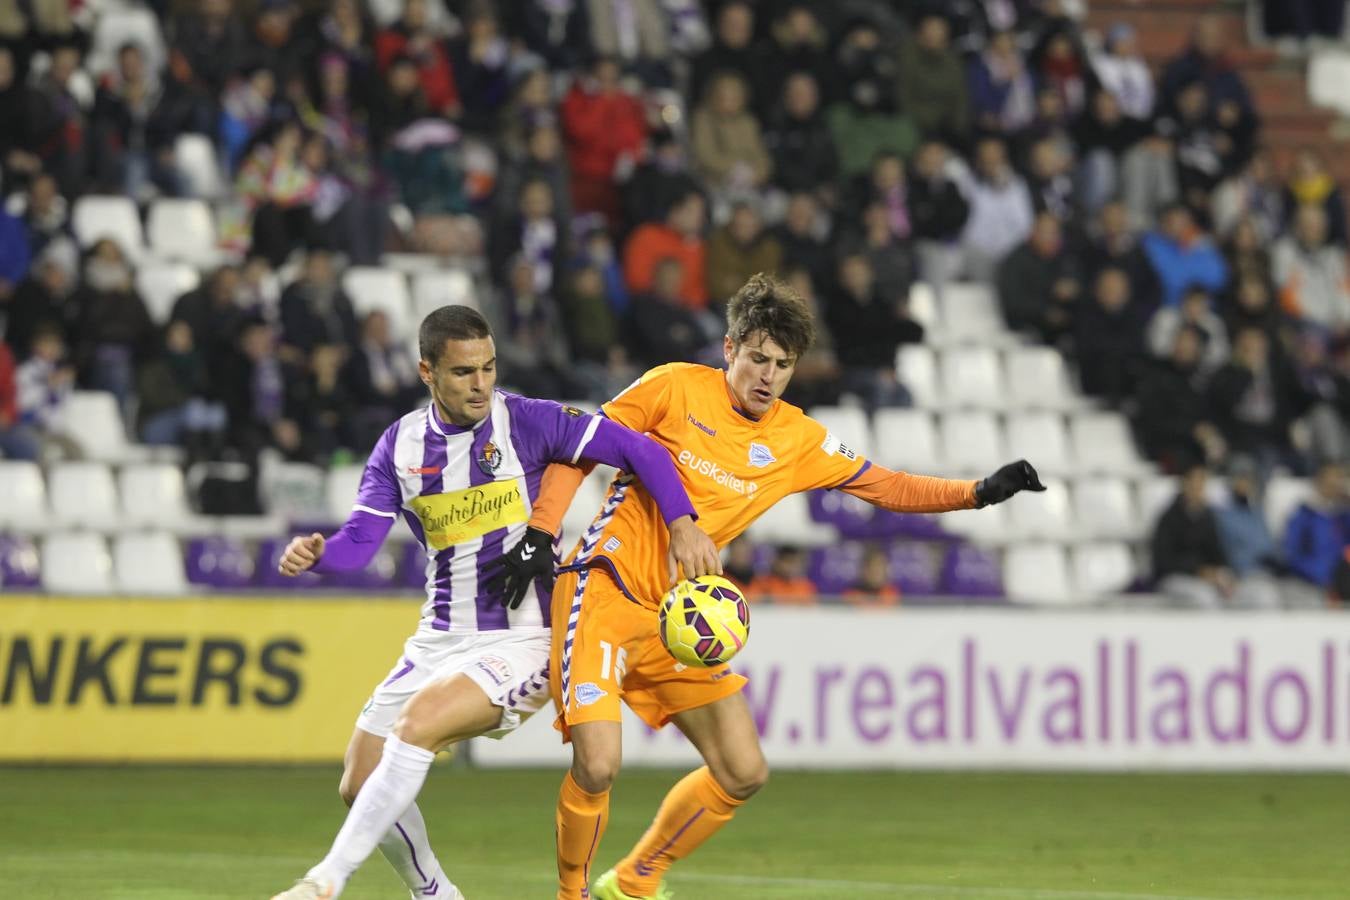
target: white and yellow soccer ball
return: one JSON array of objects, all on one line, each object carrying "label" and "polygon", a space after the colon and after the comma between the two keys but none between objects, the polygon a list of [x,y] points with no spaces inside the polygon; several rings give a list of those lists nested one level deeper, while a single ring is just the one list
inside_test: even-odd
[{"label": "white and yellow soccer ball", "polygon": [[735,584],[721,576],[709,575],[679,582],[663,598],[659,612],[661,640],[671,655],[679,662],[689,666],[713,666],[727,662],[743,648],[749,637],[749,606],[743,593]]}]

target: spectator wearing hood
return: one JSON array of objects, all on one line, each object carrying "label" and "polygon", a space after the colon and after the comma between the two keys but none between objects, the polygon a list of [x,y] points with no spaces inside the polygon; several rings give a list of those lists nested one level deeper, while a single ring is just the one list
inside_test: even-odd
[{"label": "spectator wearing hood", "polygon": [[847,26],[836,54],[836,69],[843,92],[827,110],[826,118],[840,157],[841,176],[849,178],[865,173],[878,152],[889,149],[907,159],[917,146],[919,134],[912,121],[899,110],[896,89],[898,66],[896,54],[884,44],[877,26],[867,19],[857,19]]}]

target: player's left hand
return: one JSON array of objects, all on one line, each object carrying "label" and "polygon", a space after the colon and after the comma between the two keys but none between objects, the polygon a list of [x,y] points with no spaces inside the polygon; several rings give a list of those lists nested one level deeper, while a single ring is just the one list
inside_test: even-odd
[{"label": "player's left hand", "polygon": [[670,538],[668,556],[669,583],[674,585],[682,568],[684,578],[690,579],[703,575],[715,574],[720,575],[723,571],[719,552],[714,541],[688,516],[684,516],[669,523]]},{"label": "player's left hand", "polygon": [[975,494],[978,507],[1001,503],[1020,491],[1027,490],[1040,492],[1047,489],[1040,481],[1037,472],[1026,460],[1019,460],[1002,467],[993,474],[982,480],[976,485]]},{"label": "player's left hand", "polygon": [[499,558],[496,570],[488,577],[487,588],[490,593],[500,592],[500,598],[503,605],[510,609],[517,609],[533,582],[539,579],[547,591],[551,591],[554,581],[553,536],[542,529],[527,527],[525,533],[517,544]]}]

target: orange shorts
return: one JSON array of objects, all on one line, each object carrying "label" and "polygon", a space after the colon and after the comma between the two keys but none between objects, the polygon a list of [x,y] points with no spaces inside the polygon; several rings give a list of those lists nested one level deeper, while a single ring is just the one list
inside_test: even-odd
[{"label": "orange shorts", "polygon": [[558,578],[552,594],[552,635],[550,687],[558,714],[555,724],[569,741],[569,726],[592,721],[620,721],[620,699],[653,729],[663,727],[674,714],[711,703],[739,692],[747,680],[724,664],[713,667],[689,667],[678,664],[665,649],[658,634],[658,613],[628,600],[605,568],[593,567],[577,572],[563,572]]}]

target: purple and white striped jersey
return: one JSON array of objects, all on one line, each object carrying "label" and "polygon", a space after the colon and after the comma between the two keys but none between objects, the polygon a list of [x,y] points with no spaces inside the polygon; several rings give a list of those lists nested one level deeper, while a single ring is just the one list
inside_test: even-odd
[{"label": "purple and white striped jersey", "polygon": [[426,551],[426,601],[422,609],[419,630],[448,631],[480,631],[510,628],[546,628],[549,623],[549,595],[537,585],[517,610],[508,610],[484,590],[485,568],[522,537],[545,469],[554,460],[576,461],[594,435],[601,419],[549,401],[536,400],[497,390],[490,415],[470,430],[441,421],[433,403],[406,415],[386,430],[369,457],[353,509],[391,518],[401,515]]},{"label": "purple and white striped jersey", "polygon": [[426,598],[418,630],[422,633],[476,632],[506,629],[547,629],[551,597],[537,582],[519,608],[508,611],[487,587],[489,570],[523,537],[546,467],[553,462],[597,461],[628,470],[644,480],[668,523],[684,515],[696,516],[668,453],[653,441],[609,421],[551,401],[538,400],[496,390],[489,416],[470,429],[442,422],[432,403],[402,417],[385,431],[368,459],[350,519],[328,543],[315,571],[364,567],[396,518],[402,516],[426,552]]}]

